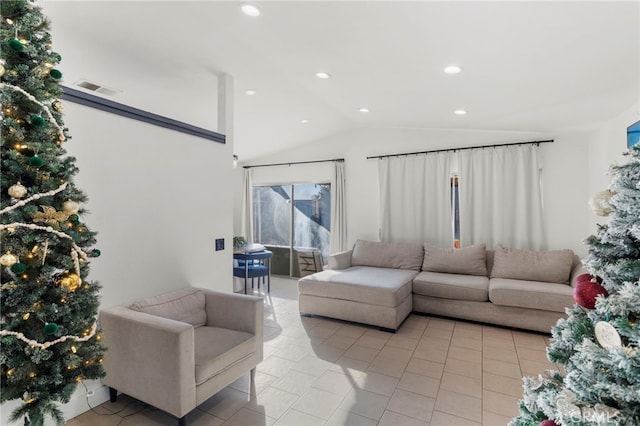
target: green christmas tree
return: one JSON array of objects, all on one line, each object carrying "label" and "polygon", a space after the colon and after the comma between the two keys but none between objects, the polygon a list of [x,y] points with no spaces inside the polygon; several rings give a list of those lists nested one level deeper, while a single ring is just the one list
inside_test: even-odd
[{"label": "green christmas tree", "polygon": [[11,421],[23,420],[24,424],[43,425],[45,417],[52,417],[58,425],[64,422],[58,403],[68,402],[78,383],[85,379],[96,379],[105,375],[101,363],[104,350],[96,323],[99,300],[99,285],[87,280],[89,258],[99,256],[99,250],[90,248],[95,244],[95,235],[82,220],[86,196],[74,185],[73,178],[78,171],[73,157],[67,156],[62,144],[69,138],[61,117],[62,105],[58,98],[62,92],[57,83],[63,75],[55,66],[62,59],[52,48],[48,22],[38,6],[27,0],[1,1],[0,41],[1,165],[0,190],[0,268],[1,274],[0,295],[1,299],[0,326],[1,401],[22,400],[21,404],[12,414]]},{"label": "green christmas tree", "polygon": [[559,371],[550,371],[536,378],[525,378],[523,399],[520,403],[520,415],[511,422],[511,426],[532,425],[552,426],[557,425],[640,425],[640,172],[640,149],[637,145],[627,150],[625,164],[610,167],[611,180],[610,188],[596,196],[595,213],[611,216],[608,224],[598,225],[597,234],[585,239],[590,251],[585,264],[590,273],[580,276],[574,291],[575,306],[568,311],[568,318],[559,321],[553,328],[551,344],[547,349],[547,356],[550,361],[562,367]]}]

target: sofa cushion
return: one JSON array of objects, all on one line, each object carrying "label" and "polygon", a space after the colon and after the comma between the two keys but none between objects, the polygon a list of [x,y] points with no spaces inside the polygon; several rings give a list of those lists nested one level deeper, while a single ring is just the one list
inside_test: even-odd
[{"label": "sofa cushion", "polygon": [[483,276],[487,277],[486,245],[482,244],[458,248],[442,248],[426,245],[424,248],[425,252],[422,267],[423,272],[424,271]]},{"label": "sofa cushion", "polygon": [[505,248],[500,245],[496,247],[491,276],[491,278],[504,278],[520,280],[537,281],[555,283],[568,283],[574,258],[574,253],[570,250],[536,251],[524,250],[512,248]]},{"label": "sofa cushion", "polygon": [[254,335],[244,332],[228,329],[204,326],[196,328],[194,332],[195,374],[196,385],[200,384],[253,354],[255,349],[254,339]]},{"label": "sofa cushion", "polygon": [[385,268],[407,269],[419,271],[422,264],[424,254],[422,245],[409,243],[390,243],[359,240],[355,243],[351,258],[351,266],[369,266]]},{"label": "sofa cushion", "polygon": [[205,295],[201,290],[193,288],[185,288],[172,292],[163,294],[142,300],[131,305],[130,308],[134,310],[187,323],[192,324],[195,328],[205,324],[207,319],[205,308]]},{"label": "sofa cushion", "polygon": [[413,293],[423,295],[449,299],[479,301],[484,302],[489,301],[488,296],[489,279],[485,276],[479,276],[432,272],[422,272],[413,280]]},{"label": "sofa cushion", "polygon": [[403,269],[368,267],[363,266],[356,266],[343,270],[326,270],[301,278],[298,282],[299,293],[327,298],[349,300],[368,304],[394,308],[398,306],[412,293],[412,281],[418,272]]},{"label": "sofa cushion", "polygon": [[574,306],[573,293],[573,289],[569,286],[563,284],[544,282],[517,280],[500,278],[491,278],[489,285],[489,300],[496,305],[518,307],[558,312],[564,313],[566,307]]}]

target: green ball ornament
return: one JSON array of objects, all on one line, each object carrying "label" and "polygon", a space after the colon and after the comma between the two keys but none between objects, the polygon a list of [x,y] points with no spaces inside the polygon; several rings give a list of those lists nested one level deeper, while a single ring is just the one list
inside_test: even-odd
[{"label": "green ball ornament", "polygon": [[49,73],[50,76],[55,79],[58,80],[62,78],[62,72],[56,69],[51,69],[51,71]]},{"label": "green ball ornament", "polygon": [[32,166],[38,168],[44,165],[44,160],[40,157],[36,155],[32,156],[34,157],[29,158],[28,163]]},{"label": "green ball ornament", "polygon": [[60,54],[56,52],[52,52],[52,57],[58,62],[59,62],[63,59],[62,58]]},{"label": "green ball ornament", "polygon": [[101,255],[101,251],[98,249],[93,249],[91,252],[91,257],[99,257]]},{"label": "green ball ornament", "polygon": [[59,326],[55,323],[49,322],[44,325],[44,329],[43,330],[46,335],[54,335],[58,332]]},{"label": "green ball ornament", "polygon": [[27,268],[27,266],[23,263],[20,262],[16,263],[11,266],[11,271],[16,274],[21,274],[25,272]]},{"label": "green ball ornament", "polygon": [[76,214],[72,214],[69,216],[69,220],[73,223],[78,223],[79,221],[79,216]]},{"label": "green ball ornament", "polygon": [[19,52],[23,51],[25,47],[21,41],[15,38],[8,40],[8,46],[14,51]]},{"label": "green ball ornament", "polygon": [[45,124],[45,120],[42,116],[35,114],[33,115],[32,115],[30,120],[32,125],[39,127]]}]

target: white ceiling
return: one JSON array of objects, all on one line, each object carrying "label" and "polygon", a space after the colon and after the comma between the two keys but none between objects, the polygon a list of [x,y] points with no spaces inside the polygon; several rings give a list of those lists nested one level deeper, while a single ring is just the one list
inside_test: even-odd
[{"label": "white ceiling", "polygon": [[[110,99],[211,129],[216,130],[217,75],[224,72],[234,76],[235,152],[244,161],[359,127],[443,128],[557,132],[586,128],[621,113],[640,99],[640,2],[478,1],[260,1],[261,16],[254,18],[241,14],[239,1],[47,1],[40,3],[52,23],[54,49],[61,53],[65,86],[86,79],[120,91]],[[444,75],[442,68],[455,62],[465,68],[460,75]],[[334,77],[323,81],[313,75],[318,71],[327,71]],[[458,107],[469,111],[464,117],[452,114]],[[248,88],[258,91],[253,97],[243,94]],[[367,114],[358,111],[362,106],[371,109]]]}]

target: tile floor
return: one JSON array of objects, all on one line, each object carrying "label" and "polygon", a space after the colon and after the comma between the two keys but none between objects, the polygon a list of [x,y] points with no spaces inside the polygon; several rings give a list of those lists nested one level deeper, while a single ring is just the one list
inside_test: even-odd
[{"label": "tile floor", "polygon": [[[412,426],[469,425],[502,426],[518,413],[517,404],[522,392],[521,377],[535,375],[554,366],[544,357],[549,336],[466,322],[411,314],[395,335],[374,328],[329,319],[300,317],[298,312],[296,280],[273,277],[270,295],[265,295],[265,324],[264,360],[257,368],[255,384],[251,387],[248,374],[221,391],[187,416],[187,426],[256,426],[375,425]],[[177,425],[176,418],[121,394],[117,403],[107,402],[67,422],[67,426],[117,426]]]}]

